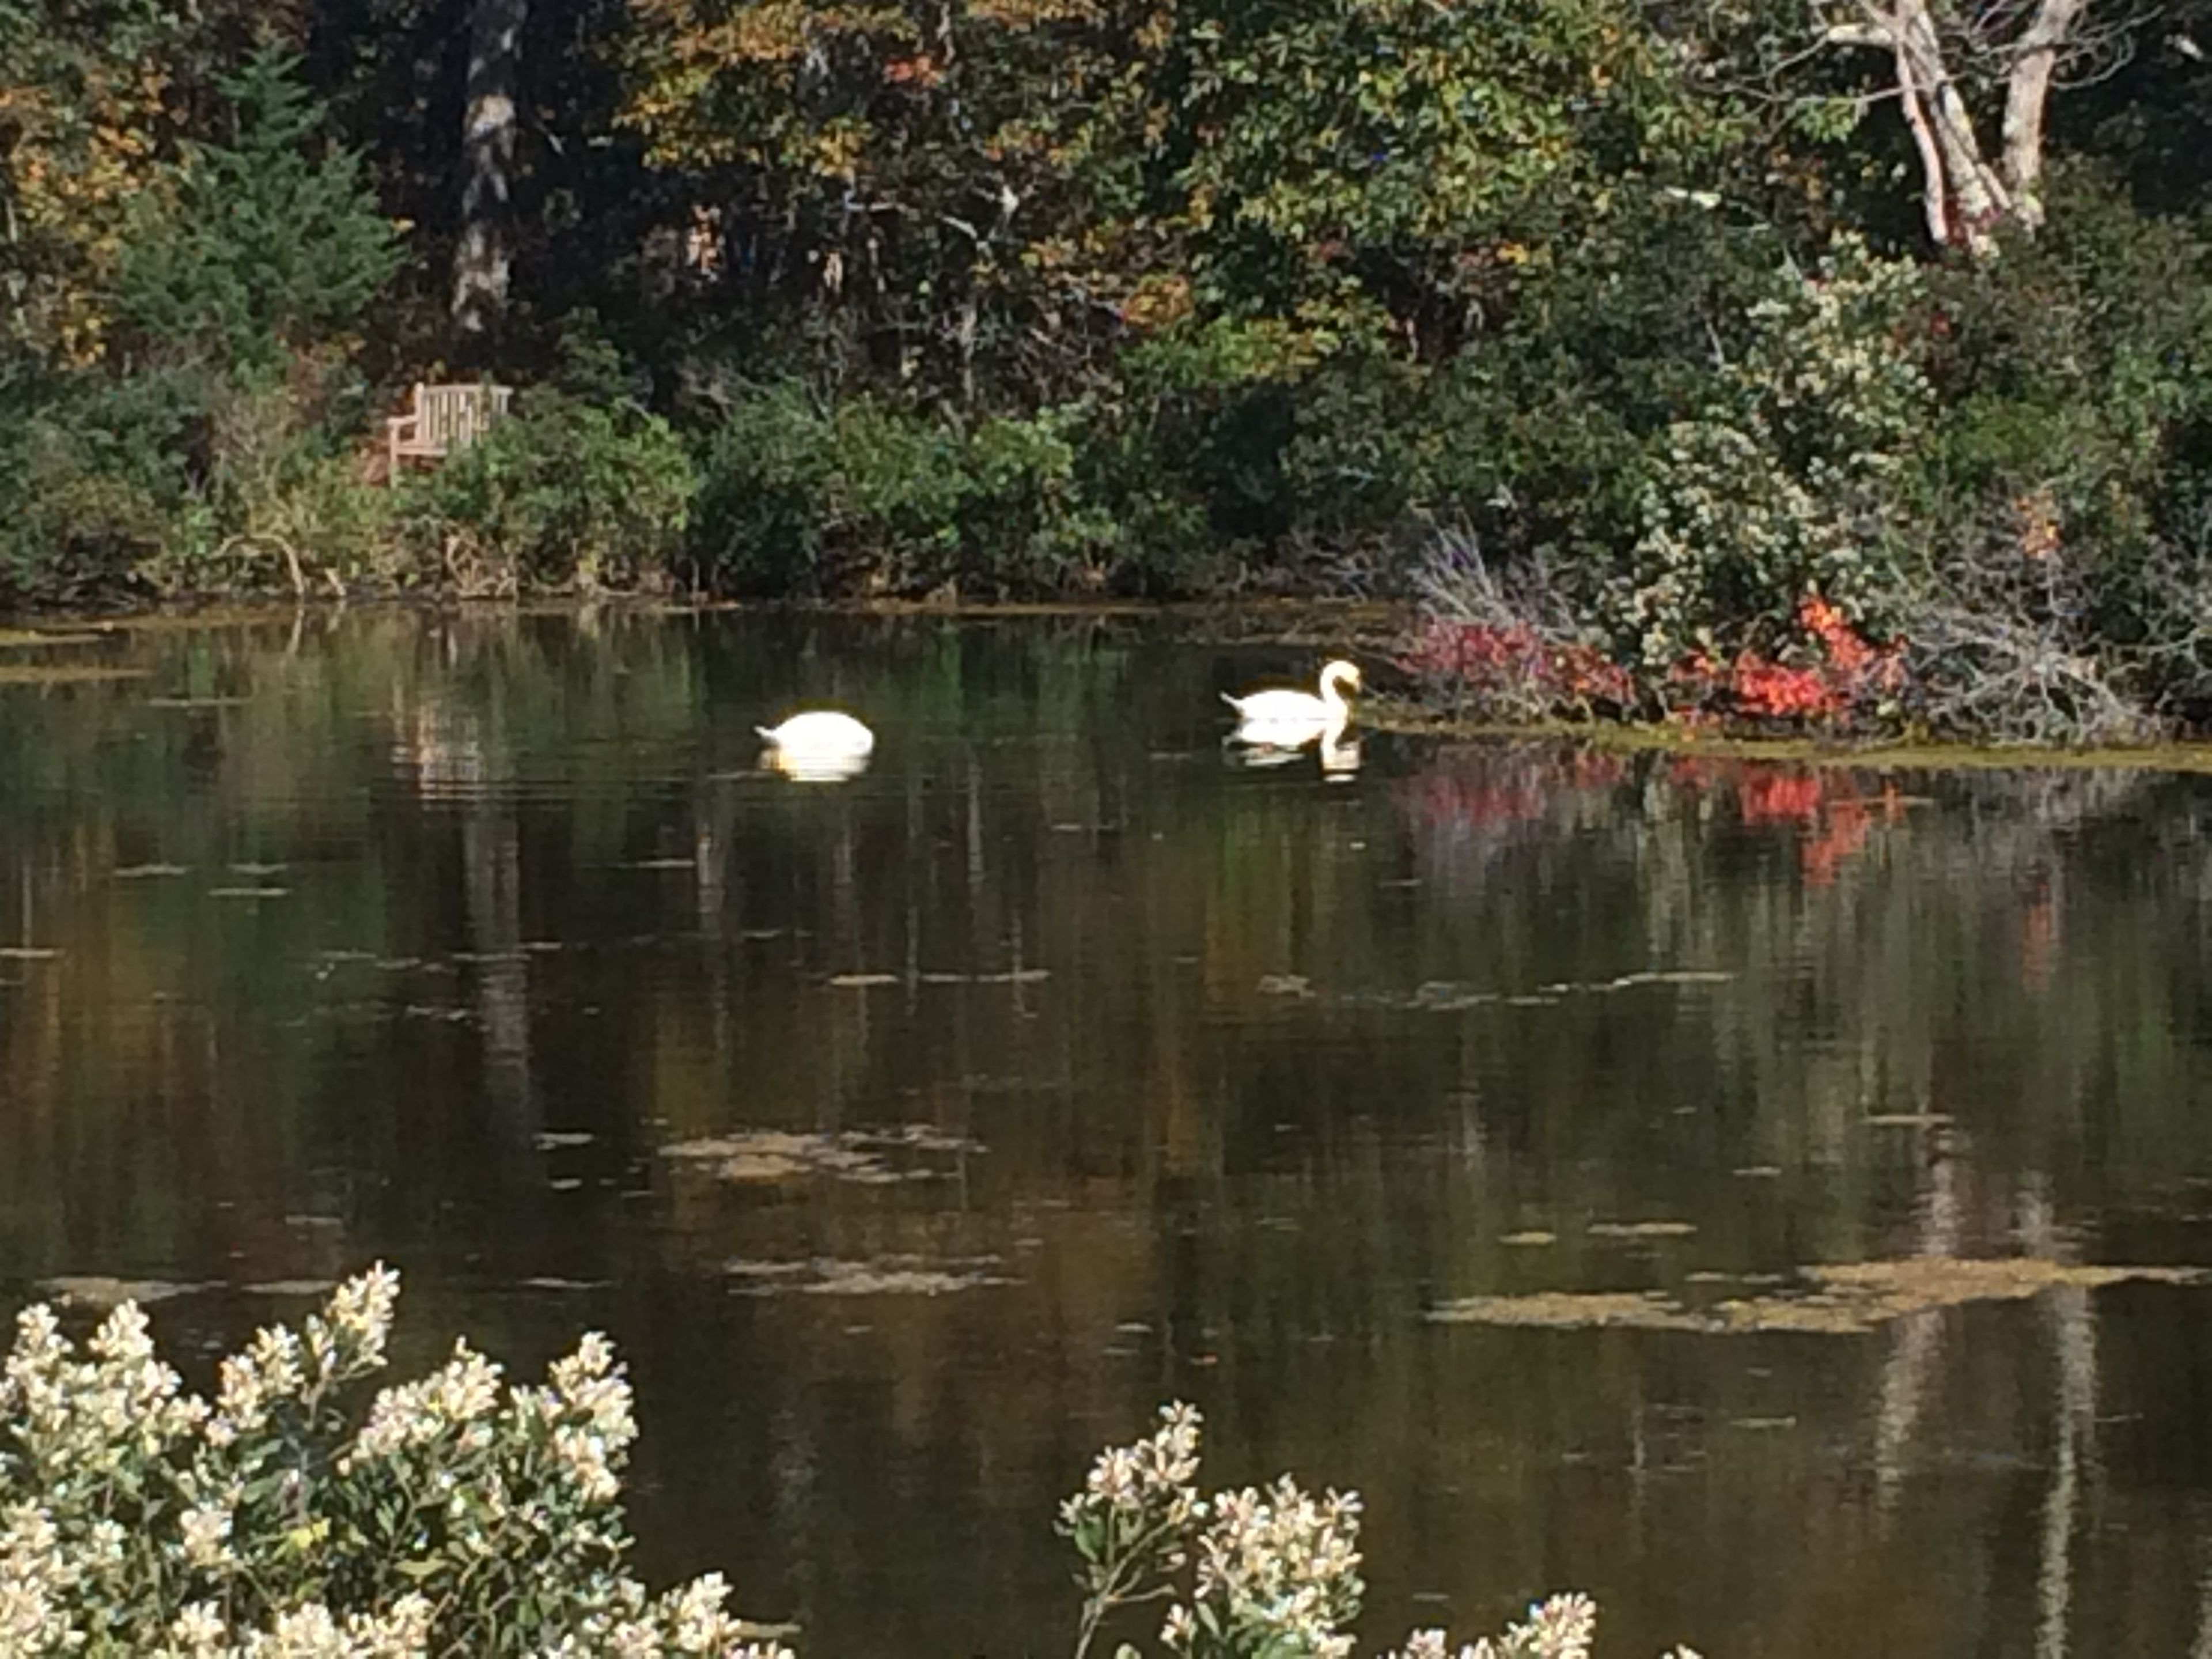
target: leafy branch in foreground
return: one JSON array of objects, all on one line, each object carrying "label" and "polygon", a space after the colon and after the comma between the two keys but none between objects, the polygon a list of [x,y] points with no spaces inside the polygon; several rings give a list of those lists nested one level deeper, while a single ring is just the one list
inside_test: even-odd
[{"label": "leafy branch in foreground", "polygon": [[[635,1432],[629,1387],[604,1336],[588,1333],[539,1386],[503,1383],[501,1368],[459,1341],[444,1367],[350,1408],[361,1381],[383,1369],[399,1279],[380,1265],[342,1285],[298,1330],[271,1326],[222,1364],[214,1399],[195,1396],[155,1353],[143,1312],[126,1302],[77,1350],[45,1304],[23,1310],[0,1377],[0,1652],[191,1659],[428,1659],[428,1656],[535,1656],[542,1659],[794,1659],[768,1632],[726,1612],[726,1585],[713,1573],[654,1598],[626,1571],[619,1475]],[[1357,1494],[1308,1495],[1289,1474],[1266,1487],[1199,1493],[1200,1413],[1172,1403],[1152,1437],[1103,1452],[1059,1521],[1084,1560],[1077,1659],[1085,1659],[1107,1619],[1139,1603],[1167,1604],[1158,1640],[1179,1659],[1349,1659],[1362,1595]],[[1588,1659],[1596,1611],[1587,1597],[1567,1594],[1531,1607],[1527,1622],[1450,1653],[1442,1630],[1416,1632],[1389,1659]]]},{"label": "leafy branch in foreground", "polygon": [[354,1385],[382,1369],[399,1280],[380,1265],[343,1285],[300,1330],[272,1326],[222,1364],[214,1400],[194,1396],[155,1355],[143,1311],[127,1303],[104,1320],[80,1354],[44,1304],[23,1311],[0,1381],[0,1651],[191,1659],[405,1659],[437,1655],[791,1659],[725,1611],[726,1585],[712,1574],[654,1599],[626,1571],[618,1477],[635,1432],[629,1388],[605,1338],[591,1333],[536,1386],[502,1385],[501,1368],[459,1342],[448,1364],[422,1380],[380,1391],[359,1417],[347,1408]]},{"label": "leafy branch in foreground", "polygon": [[[1349,1659],[1354,1642],[1346,1628],[1358,1615],[1363,1590],[1357,1544],[1360,1502],[1357,1494],[1330,1492],[1316,1500],[1287,1474],[1270,1486],[1202,1495],[1197,1487],[1201,1420],[1194,1407],[1177,1402],[1161,1408],[1161,1426],[1148,1438],[1100,1454],[1082,1491],[1062,1502],[1059,1526],[1083,1559],[1077,1581],[1085,1593],[1073,1659],[1085,1659],[1102,1625],[1117,1610],[1156,1601],[1168,1604],[1158,1639],[1181,1659]],[[1587,1597],[1568,1593],[1531,1606],[1527,1621],[1450,1652],[1443,1630],[1416,1631],[1389,1659],[1587,1659],[1595,1634],[1595,1607]],[[1124,1643],[1115,1659],[1140,1659],[1140,1650]],[[1685,1646],[1663,1659],[1698,1659]]]}]

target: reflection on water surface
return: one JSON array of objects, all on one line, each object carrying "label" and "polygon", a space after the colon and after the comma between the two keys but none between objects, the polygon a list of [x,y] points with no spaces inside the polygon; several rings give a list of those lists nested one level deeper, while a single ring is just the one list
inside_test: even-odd
[{"label": "reflection on water surface", "polygon": [[[0,715],[0,1268],[12,1295],[141,1293],[173,1341],[211,1347],[379,1255],[406,1271],[403,1331],[418,1363],[464,1328],[522,1366],[604,1325],[633,1364],[643,1419],[635,1521],[658,1572],[729,1567],[750,1612],[802,1621],[815,1654],[1054,1651],[1073,1609],[1049,1516],[1093,1451],[1178,1395],[1206,1408],[1217,1480],[1296,1470],[1368,1494],[1371,1635],[1493,1626],[1537,1592],[1580,1585],[1607,1609],[1607,1649],[1783,1656],[2212,1652],[2212,1443],[2197,1432],[2212,1370],[2205,1286],[2081,1270],[2212,1265],[2212,863],[2207,780],[2118,771],[1873,774],[1499,744],[1440,748],[1369,732],[1346,765],[1311,748],[1258,769],[1224,747],[1220,690],[1312,668],[1305,653],[1214,648],[1166,623],[582,616],[438,619],[395,612],[10,647]],[[808,698],[865,711],[880,741],[866,771],[827,789],[764,771],[755,723]],[[1814,1310],[1873,1274],[1881,1316],[1811,1318]],[[1788,1328],[1718,1331],[1730,1308],[1784,1309]],[[1561,1317],[1468,1320],[1485,1304]]]}]

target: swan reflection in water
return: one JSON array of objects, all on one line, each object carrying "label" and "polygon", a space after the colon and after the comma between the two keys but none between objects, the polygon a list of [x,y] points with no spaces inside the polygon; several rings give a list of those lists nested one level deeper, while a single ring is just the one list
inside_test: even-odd
[{"label": "swan reflection in water", "polygon": [[866,753],[813,753],[769,744],[763,752],[762,763],[764,769],[781,774],[795,782],[813,784],[842,782],[856,778],[866,771],[872,757]]},{"label": "swan reflection in water", "polygon": [[1356,738],[1346,738],[1340,726],[1320,733],[1317,744],[1310,738],[1303,743],[1281,744],[1232,739],[1224,746],[1226,762],[1236,767],[1256,769],[1279,767],[1299,759],[1310,750],[1316,753],[1323,778],[1330,782],[1348,781],[1361,764],[1360,741]]}]

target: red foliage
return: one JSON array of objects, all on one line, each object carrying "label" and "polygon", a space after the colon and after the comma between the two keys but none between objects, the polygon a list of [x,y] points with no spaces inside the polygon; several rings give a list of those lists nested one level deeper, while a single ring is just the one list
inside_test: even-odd
[{"label": "red foliage", "polygon": [[1443,683],[1478,702],[1510,705],[1509,712],[1525,712],[1533,707],[1545,711],[1587,713],[1599,706],[1625,708],[1633,703],[1636,688],[1628,672],[1586,643],[1551,643],[1527,623],[1501,625],[1430,618],[1424,623],[1401,661],[1404,668],[1420,678]]},{"label": "red foliage", "polygon": [[1747,649],[1725,666],[1704,653],[1694,653],[1669,672],[1668,683],[1687,698],[1687,708],[1676,710],[1677,718],[1723,712],[1757,720],[1823,726],[1840,726],[1868,705],[1903,690],[1905,671],[1899,646],[1876,647],[1864,639],[1834,606],[1814,593],[1802,602],[1796,620],[1820,653],[1810,662],[1784,663]]},{"label": "red foliage", "polygon": [[1905,805],[1893,781],[1885,780],[1875,793],[1865,791],[1863,775],[1832,769],[1787,767],[1705,757],[1680,757],[1669,768],[1669,782],[1690,793],[1732,787],[1739,820],[1746,827],[1799,830],[1799,864],[1808,887],[1832,884],[1842,867],[1864,850],[1874,826],[1899,822]]},{"label": "red foliage", "polygon": [[1401,799],[1417,819],[1431,825],[1490,829],[1540,820],[1557,803],[1573,795],[1606,792],[1618,786],[1629,774],[1628,763],[1620,756],[1594,751],[1562,754],[1547,751],[1524,751],[1486,758],[1482,764],[1455,769],[1432,769],[1408,779],[1401,786]]},{"label": "red foliage", "polygon": [[[1814,593],[1802,599],[1796,618],[1802,639],[1773,656],[1747,648],[1729,662],[1695,651],[1675,665],[1653,690],[1672,720],[1692,726],[1741,721],[1828,729],[1843,728],[1904,691],[1906,675],[1901,647],[1869,642],[1838,607]],[[1642,699],[1632,672],[1588,644],[1554,641],[1530,624],[1462,622],[1431,617],[1421,624],[1400,660],[1407,672],[1462,701],[1508,716],[1628,712]]]},{"label": "red foliage", "polygon": [[1826,799],[1826,787],[1821,776],[1815,773],[1760,770],[1747,772],[1738,783],[1737,795],[1740,820],[1746,824],[1808,822],[1817,817]]}]

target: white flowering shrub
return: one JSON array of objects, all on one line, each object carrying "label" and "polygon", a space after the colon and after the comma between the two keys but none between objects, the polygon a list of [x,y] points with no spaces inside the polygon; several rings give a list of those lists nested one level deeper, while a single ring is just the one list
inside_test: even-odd
[{"label": "white flowering shrub", "polygon": [[[1073,1658],[1084,1659],[1109,1615],[1139,1604],[1165,1604],[1158,1640],[1182,1659],[1347,1659],[1355,1644],[1347,1628],[1358,1613],[1363,1589],[1357,1546],[1360,1503],[1356,1494],[1330,1492],[1316,1501],[1285,1474],[1270,1486],[1202,1495],[1198,1486],[1201,1419],[1194,1408],[1179,1402],[1162,1408],[1160,1428],[1149,1438],[1101,1453],[1083,1488],[1060,1505],[1060,1528],[1082,1559],[1079,1581],[1086,1594]],[[1442,1630],[1416,1632],[1387,1659],[1588,1659],[1595,1633],[1596,1608],[1586,1596],[1562,1594],[1531,1607],[1527,1621],[1452,1652]],[[1141,1659],[1141,1650],[1124,1643],[1116,1659]],[[1698,1659],[1685,1647],[1664,1659]]]},{"label": "white flowering shrub", "polygon": [[591,1334],[537,1386],[504,1383],[500,1368],[464,1345],[430,1377],[380,1391],[359,1411],[359,1385],[384,1366],[398,1277],[380,1266],[344,1285],[298,1331],[275,1326],[222,1363],[214,1399],[194,1396],[155,1355],[142,1310],[125,1303],[77,1351],[44,1304],[22,1312],[0,1382],[0,1655],[156,1656],[156,1659],[403,1659],[434,1655],[790,1659],[725,1610],[726,1585],[714,1574],[654,1599],[627,1571],[618,1479],[635,1431],[629,1389],[605,1338]]},{"label": "white flowering shrub", "polygon": [[[1905,473],[1935,407],[1933,391],[1905,339],[1923,282],[1912,262],[1881,260],[1847,240],[1815,274],[1779,271],[1772,296],[1750,309],[1748,344],[1717,366],[1701,407],[1654,438],[1638,501],[1639,532],[1626,593],[1612,600],[1646,667],[1664,671],[1694,649],[1729,655],[1740,646],[1771,647],[1759,633],[1784,629],[1807,593],[1818,592],[1861,631],[1887,632],[1905,595],[1899,559],[1907,508]],[[1744,629],[1753,637],[1715,641],[1706,632],[1717,621]]]}]

